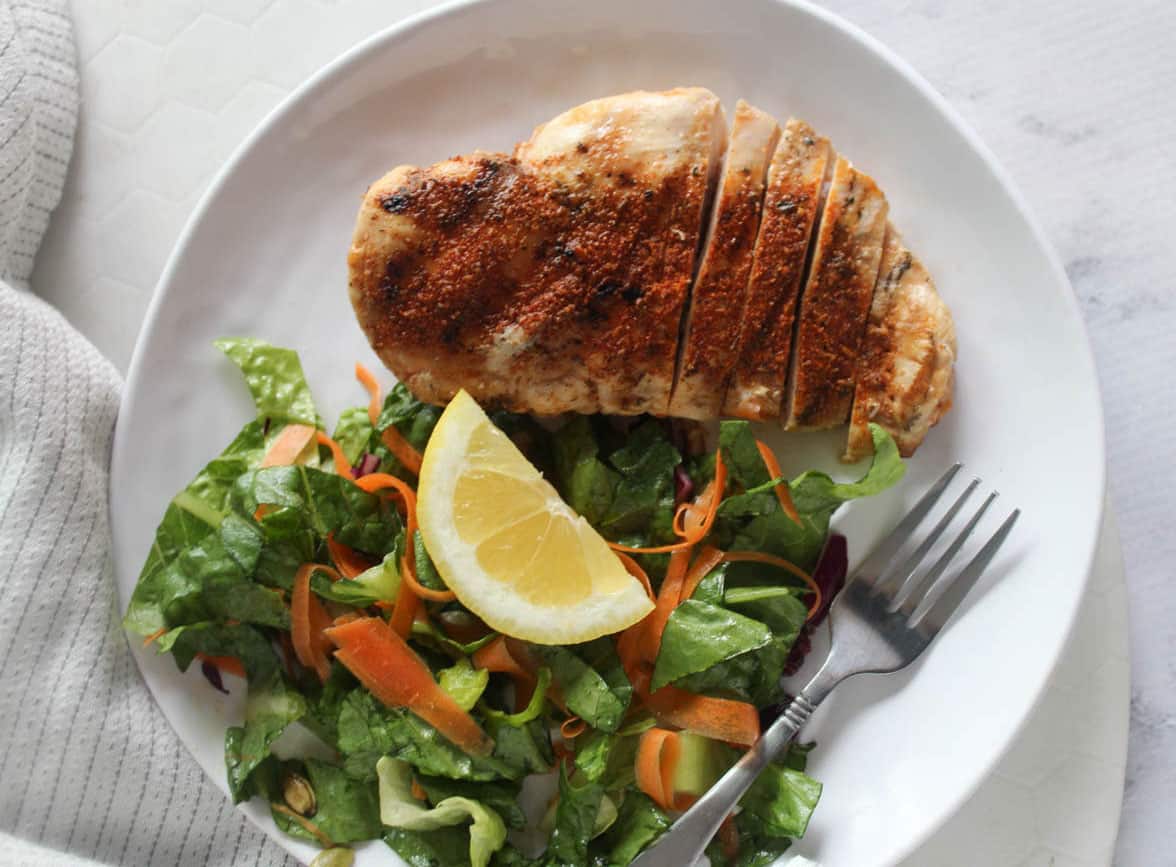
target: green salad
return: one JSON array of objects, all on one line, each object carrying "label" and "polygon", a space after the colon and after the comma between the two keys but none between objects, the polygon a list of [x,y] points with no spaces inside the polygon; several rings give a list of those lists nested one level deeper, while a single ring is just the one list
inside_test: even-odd
[{"label": "green salad", "polygon": [[[785,481],[747,422],[722,421],[715,452],[700,446],[700,432],[653,418],[574,417],[555,425],[520,415],[491,412],[491,419],[607,542],[631,551],[630,571],[648,578],[661,640],[634,631],[573,645],[539,645],[494,632],[449,591],[412,519],[419,461],[442,412],[396,385],[378,405],[347,408],[329,431],[319,415],[296,352],[257,340],[232,338],[216,344],[242,371],[258,415],[174,497],[164,513],[124,618],[124,627],[173,657],[182,672],[195,665],[215,690],[248,690],[243,721],[225,731],[225,771],[234,802],[263,798],[283,832],[321,846],[346,864],[348,844],[381,839],[411,865],[627,865],[727,769],[786,699],[780,679],[799,662],[845,571],[845,540],[829,532],[831,516],[846,501],[878,493],[899,481],[905,470],[890,436],[873,426],[874,459],[862,479],[846,484],[814,470]],[[707,851],[713,865],[769,864],[805,831],[822,787],[804,771],[810,745],[798,745],[760,777]],[[294,723],[321,739],[325,747],[299,757],[270,747]],[[683,543],[682,516],[718,486],[703,539]],[[696,719],[737,717],[751,737],[725,741]],[[673,557],[695,568],[683,591],[664,592]]]}]

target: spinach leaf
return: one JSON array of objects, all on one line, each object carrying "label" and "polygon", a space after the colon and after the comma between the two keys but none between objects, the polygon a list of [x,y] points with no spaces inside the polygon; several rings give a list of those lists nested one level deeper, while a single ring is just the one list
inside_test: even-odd
[{"label": "spinach leaf", "polygon": [[543,718],[536,718],[521,726],[516,726],[505,720],[490,716],[485,719],[485,729],[496,742],[491,758],[478,760],[482,764],[501,769],[500,776],[514,780],[530,774],[543,773],[550,769],[554,759],[548,730]]},{"label": "spinach leaf", "polygon": [[526,819],[518,800],[521,787],[519,783],[507,781],[473,782],[454,780],[417,774],[416,778],[418,783],[425,792],[430,802],[435,804],[447,798],[456,796],[478,800],[496,811],[510,828],[521,829],[526,825]]},{"label": "spinach leaf", "polygon": [[607,791],[616,791],[627,787],[633,783],[635,778],[634,765],[640,738],[637,734],[628,735],[612,734],[598,730],[593,730],[577,739],[577,749],[574,760],[576,766],[586,779],[601,783]]},{"label": "spinach leaf", "polygon": [[[183,621],[168,619],[168,608],[198,594],[202,583],[187,573],[177,574],[171,569],[181,554],[202,542],[218,528],[230,510],[230,492],[237,477],[260,461],[266,447],[261,422],[253,421],[247,424],[225,451],[201,470],[193,480],[169,505],[157,529],[151,549],[140,574],[123,622],[125,628],[139,635],[147,635]],[[192,616],[184,618],[191,623]]]},{"label": "spinach leaf", "polygon": [[870,423],[870,431],[873,439],[874,453],[870,466],[864,476],[855,483],[836,483],[827,474],[817,471],[808,471],[797,478],[791,485],[792,495],[797,510],[804,514],[829,516],[841,504],[850,500],[878,494],[898,483],[906,472],[894,439],[878,425]]},{"label": "spinach leaf", "polygon": [[478,701],[489,682],[489,672],[483,669],[475,669],[467,658],[462,657],[453,666],[441,670],[438,674],[439,684],[463,710],[469,711]]},{"label": "spinach leaf", "polygon": [[383,431],[393,425],[407,441],[419,450],[423,450],[442,412],[441,408],[422,402],[415,398],[403,383],[396,383],[385,397],[384,404],[376,425],[377,431]]},{"label": "spinach leaf", "polygon": [[599,448],[588,417],[577,416],[556,432],[551,438],[554,469],[554,480],[563,499],[579,514],[595,526],[603,521],[611,506],[620,476],[598,458]]},{"label": "spinach leaf", "polygon": [[506,841],[506,827],[501,817],[478,800],[460,796],[451,796],[440,801],[431,808],[424,807],[412,795],[412,770],[409,764],[384,756],[377,763],[379,791],[380,820],[385,826],[416,831],[431,831],[472,821],[469,827],[469,860],[472,867],[487,867],[491,857]]},{"label": "spinach leaf", "polygon": [[630,703],[633,688],[625,674],[612,642],[605,637],[572,648],[556,646],[533,645],[532,649],[551,668],[554,681],[559,687],[568,709],[593,727],[608,731],[616,731]]},{"label": "spinach leaf", "polygon": [[772,631],[775,637],[791,647],[807,619],[808,607],[800,598],[803,591],[798,588],[789,586],[745,586],[728,588],[723,596],[725,605],[766,624]]},{"label": "spinach leaf", "polygon": [[279,627],[289,627],[288,613],[276,595],[251,581],[261,548],[261,535],[250,523],[229,515],[215,531],[207,534],[197,543],[179,552],[171,561],[137,583],[123,624],[138,634],[148,635],[161,629],[220,618],[229,618]]},{"label": "spinach leaf", "polygon": [[470,867],[468,837],[463,828],[450,827],[431,831],[411,831],[393,828],[385,833],[384,840],[410,867]]},{"label": "spinach leaf", "polygon": [[425,587],[433,590],[444,591],[448,588],[436,567],[427,550],[421,533],[419,529],[414,533],[413,549],[417,580]]},{"label": "spinach leaf", "polygon": [[781,701],[783,692],[780,682],[788,659],[791,642],[774,638],[761,648],[737,655],[722,661],[707,669],[682,677],[674,682],[675,686],[693,693],[735,698],[748,701],[760,707]]},{"label": "spinach leaf", "polygon": [[567,776],[566,768],[561,766],[559,782],[559,799],[555,815],[555,825],[548,843],[543,862],[546,867],[558,867],[587,864],[588,860],[588,843],[595,835],[597,820],[604,791],[601,785],[590,781],[574,787]]},{"label": "spinach leaf", "polygon": [[[317,806],[311,820],[321,831],[337,843],[357,842],[377,838],[382,834],[376,785],[351,778],[339,767],[314,759],[305,759],[306,775],[314,791]],[[272,810],[274,821],[284,832],[292,836],[316,842],[316,838],[300,824],[285,814]]]},{"label": "spinach leaf", "polygon": [[331,533],[341,542],[365,552],[382,556],[391,550],[401,530],[401,523],[396,512],[384,506],[378,496],[368,493],[336,474],[301,466],[283,466],[253,470],[245,473],[237,480],[233,490],[233,508],[240,514],[252,516],[261,505],[289,508],[303,520],[305,528],[314,531],[321,539]]},{"label": "spinach leaf", "polygon": [[651,683],[653,690],[693,673],[705,671],[725,660],[768,645],[772,639],[772,631],[760,622],[720,607],[691,599],[675,607],[666,624]]},{"label": "spinach leaf", "polygon": [[270,753],[270,746],[291,723],[299,719],[306,713],[307,705],[303,696],[284,681],[276,670],[260,683],[250,678],[249,692],[246,703],[244,727],[231,727],[226,731],[225,756],[228,784],[235,804],[248,799],[253,793],[249,778]]},{"label": "spinach leaf", "polygon": [[631,790],[626,792],[619,809],[617,819],[611,827],[590,845],[593,867],[626,867],[640,852],[658,839],[671,825],[670,819],[644,794]]},{"label": "spinach leaf", "polygon": [[740,802],[743,809],[741,825],[756,836],[784,837],[802,837],[822,791],[821,784],[804,773],[779,763],[773,763],[763,771]]},{"label": "spinach leaf", "polygon": [[745,421],[728,420],[720,423],[719,445],[730,479],[736,482],[746,490],[762,485],[771,480],[749,423]]},{"label": "spinach leaf", "polygon": [[723,852],[720,844],[715,840],[708,846],[706,853],[710,863],[716,867],[767,867],[774,864],[792,846],[789,838],[757,836],[743,827],[746,823],[736,817],[735,826],[739,835],[739,849],[734,858],[728,859]]},{"label": "spinach leaf", "polygon": [[651,419],[640,425],[630,433],[624,446],[609,455],[609,462],[621,475],[608,511],[601,521],[601,528],[611,534],[619,534],[646,531],[666,534],[672,521],[674,505],[673,469],[681,462],[681,456],[668,439],[661,424]]},{"label": "spinach leaf", "polygon": [[857,483],[836,483],[825,473],[814,471],[804,473],[791,483],[790,490],[801,520],[798,524],[783,513],[773,492],[744,493],[727,498],[720,506],[716,534],[719,546],[729,550],[756,550],[781,556],[808,570],[815,565],[828,534],[830,519],[840,505],[850,500],[879,493],[898,482],[903,476],[905,469],[892,438],[877,425],[870,425],[875,445],[875,452],[870,468]]},{"label": "spinach leaf", "polygon": [[259,418],[318,426],[317,412],[298,356],[293,350],[278,347],[258,339],[219,339],[214,343],[241,369],[253,398]]},{"label": "spinach leaf", "polygon": [[383,707],[366,690],[356,689],[345,697],[341,703],[338,719],[338,748],[344,755],[344,765],[348,772],[359,779],[374,780],[376,763],[380,757],[386,755],[408,762],[425,774],[456,779],[481,781],[499,779],[520,779],[526,772],[521,759],[507,761],[497,757],[500,745],[496,743],[496,755],[485,758],[475,758],[464,753],[430,725],[406,710]]}]

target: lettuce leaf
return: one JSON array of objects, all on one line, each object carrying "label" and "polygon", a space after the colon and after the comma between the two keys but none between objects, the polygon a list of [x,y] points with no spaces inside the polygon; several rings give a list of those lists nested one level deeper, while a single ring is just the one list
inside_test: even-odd
[{"label": "lettuce leaf", "polygon": [[483,707],[483,712],[487,717],[500,721],[517,728],[531,722],[539,717],[543,710],[547,694],[551,681],[551,670],[545,667],[541,667],[538,672],[536,686],[526,707],[516,713],[510,714],[488,707]]},{"label": "lettuce leaf", "polygon": [[319,427],[314,403],[297,352],[272,345],[265,341],[251,338],[236,339],[226,338],[214,342],[240,369],[253,398],[259,418],[280,422],[292,422]]},{"label": "lettuce leaf", "polygon": [[478,701],[489,682],[489,672],[484,669],[474,669],[468,658],[462,657],[453,666],[441,670],[438,674],[439,684],[463,710],[470,711]]},{"label": "lettuce leaf", "polygon": [[491,857],[506,841],[506,826],[500,816],[477,800],[461,796],[449,796],[430,808],[423,807],[411,794],[412,769],[409,764],[384,756],[377,763],[380,815],[381,823],[388,827],[416,831],[433,831],[446,827],[463,824],[469,819],[469,860],[472,867],[487,867]]},{"label": "lettuce leaf", "polygon": [[225,756],[228,784],[235,804],[248,799],[253,793],[250,783],[250,777],[263,761],[269,757],[271,744],[281,735],[290,724],[302,718],[307,710],[306,700],[300,693],[288,685],[277,670],[258,684],[251,679],[246,703],[245,724],[241,727],[231,727],[226,731]]}]

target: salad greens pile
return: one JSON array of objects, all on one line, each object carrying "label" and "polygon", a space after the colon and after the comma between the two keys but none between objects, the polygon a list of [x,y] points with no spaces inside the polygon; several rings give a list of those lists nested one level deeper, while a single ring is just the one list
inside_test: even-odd
[{"label": "salad greens pile", "polygon": [[[468,755],[408,708],[383,705],[335,658],[324,681],[291,650],[291,591],[303,563],[331,565],[336,543],[363,557],[369,568],[335,582],[324,572],[313,573],[309,589],[334,619],[341,615],[386,616],[400,589],[407,526],[393,500],[367,492],[336,471],[331,449],[312,440],[294,465],[262,467],[263,457],[290,424],[324,429],[296,353],[258,340],[233,339],[216,344],[242,370],[258,414],[168,505],[126,612],[123,625],[172,655],[181,671],[198,662],[213,686],[220,686],[219,670],[244,674],[248,688],[243,722],[225,732],[225,762],[233,800],[262,797],[283,832],[328,847],[381,838],[412,866],[625,865],[670,826],[672,814],[639,786],[634,765],[642,736],[658,723],[636,694],[610,637],[572,646],[525,646],[538,668],[532,696],[520,707],[511,678],[476,665],[475,653],[498,637],[458,602],[424,602],[429,616],[415,621],[408,643],[442,688],[494,741],[490,755]],[[609,540],[640,548],[673,543],[675,508],[715,476],[715,452],[691,453],[665,421],[574,417],[553,431],[524,415],[491,416],[579,513]],[[810,618],[811,590],[791,573],[761,562],[721,562],[668,617],[649,685],[752,703],[766,713],[785,698],[779,683]],[[726,492],[707,542],[721,550],[769,553],[811,573],[823,554],[833,513],[847,500],[876,494],[899,481],[904,468],[891,437],[875,426],[873,463],[860,481],[840,484],[822,472],[807,472],[790,482],[771,478],[747,422],[722,422],[718,443],[727,472]],[[804,772],[808,746],[799,745],[755,782],[724,841],[711,845],[711,863],[748,866],[768,864],[805,830],[822,788]],[[397,385],[386,397],[374,425],[365,406],[343,411],[331,435],[356,473],[387,472],[415,485],[415,479],[385,446],[380,433],[392,427],[417,450],[423,450],[441,413]],[[700,795],[738,758],[736,748],[683,731],[673,785],[684,796]],[[273,752],[274,742],[295,722],[317,735],[330,749],[299,758]],[[547,809],[526,811],[518,798],[525,778],[547,774]],[[417,580],[433,589],[445,588],[418,534],[414,541]],[[667,568],[668,554],[635,554],[656,591]],[[799,521],[786,514],[776,487],[788,490]],[[570,714],[582,720],[583,731],[559,734]]]}]

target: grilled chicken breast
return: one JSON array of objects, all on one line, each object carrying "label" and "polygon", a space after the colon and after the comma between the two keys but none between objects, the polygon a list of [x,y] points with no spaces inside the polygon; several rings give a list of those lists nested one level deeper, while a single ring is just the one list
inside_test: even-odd
[{"label": "grilled chicken breast", "polygon": [[522,412],[668,413],[679,332],[703,225],[725,141],[725,124],[718,98],[702,88],[682,88],[660,93],[635,92],[585,103],[539,127],[512,155],[472,154],[426,168],[400,167],[370,187],[361,208],[349,260],[351,298],[360,323],[377,354],[420,399],[444,403],[462,386],[481,402]]},{"label": "grilled chicken breast", "polygon": [[772,117],[741,100],[736,105],[722,174],[712,208],[703,259],[694,285],[680,348],[678,371],[670,406],[671,416],[708,420],[719,415],[728,377],[735,360],[745,292],[752,265],[764,194],[767,168],[780,135],[780,127]]},{"label": "grilled chicken breast", "polygon": [[885,428],[894,438],[903,457],[909,457],[951,405],[956,342],[952,316],[936,290],[931,277],[917,257],[905,247],[893,226],[888,226],[879,277],[859,358],[853,406],[844,460],[852,462],[872,454],[872,439],[868,426],[871,421]]},{"label": "grilled chicken breast", "polygon": [[788,388],[788,406],[784,428],[794,430],[833,427],[846,422],[854,394],[854,385],[860,348],[880,265],[888,212],[887,200],[872,179],[838,156],[821,218],[809,273],[801,299]]},{"label": "grilled chicken breast", "polygon": [[828,140],[818,136],[806,122],[791,118],[784,128],[770,166],[762,218],[755,247],[754,262],[742,312],[735,366],[722,403],[722,414],[753,420],[773,420],[780,415],[792,345],[796,307],[813,230],[821,206],[822,186],[833,158]]},{"label": "grilled chicken breast", "polygon": [[873,448],[868,423],[882,424],[909,456],[951,404],[955,340],[951,317],[923,266],[888,223],[888,202],[878,187],[803,121],[791,118],[782,130],[771,117],[740,100],[729,137],[719,99],[703,88],[680,88],[663,92],[634,92],[583,103],[542,125],[510,154],[474,152],[425,167],[399,166],[372,185],[362,201],[349,258],[349,292],[359,322],[380,359],[422,400],[444,404],[462,387],[487,406],[537,414],[584,413],[676,415],[700,420],[724,415],[782,423],[789,430],[851,425],[844,459],[857,460]]}]

